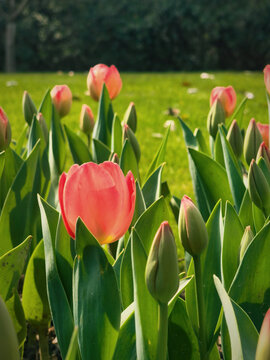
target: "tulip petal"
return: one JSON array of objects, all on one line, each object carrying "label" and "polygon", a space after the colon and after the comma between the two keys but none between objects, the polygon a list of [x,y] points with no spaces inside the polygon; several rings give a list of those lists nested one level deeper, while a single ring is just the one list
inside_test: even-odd
[{"label": "tulip petal", "polygon": [[122,86],[122,81],[120,75],[118,71],[114,65],[110,65],[112,66],[109,68],[105,78],[105,82],[108,89],[108,90],[110,97],[111,100],[115,98],[120,93]]},{"label": "tulip petal", "polygon": [[75,238],[75,234],[71,229],[68,223],[65,213],[63,196],[64,188],[66,182],[67,176],[67,174],[66,173],[62,173],[59,182],[58,194],[60,207],[63,220],[64,223],[67,230],[69,234],[73,239]]}]

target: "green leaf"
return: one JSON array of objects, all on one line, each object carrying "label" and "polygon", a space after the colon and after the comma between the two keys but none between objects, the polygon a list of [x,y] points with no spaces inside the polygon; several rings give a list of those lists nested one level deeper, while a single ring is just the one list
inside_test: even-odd
[{"label": "green leaf", "polygon": [[67,126],[65,124],[64,127],[68,142],[71,153],[74,163],[76,163],[80,165],[86,162],[88,162],[92,161],[92,157],[87,146],[81,138]]},{"label": "green leaf", "polygon": [[212,208],[214,207],[217,202],[221,199],[225,203],[227,200],[233,203],[233,199],[231,193],[227,175],[226,170],[222,166],[212,159],[206,155],[202,153],[191,148],[189,148],[188,151],[194,162],[197,170],[199,174],[202,181],[203,187],[205,188],[208,201]]},{"label": "green leaf", "polygon": [[205,139],[202,132],[199,128],[196,128],[194,134],[195,137],[198,145],[198,150],[207,154],[208,155],[210,155],[210,151],[209,147],[206,143]]},{"label": "green leaf", "polygon": [[50,167],[51,173],[54,178],[59,176],[63,172],[65,164],[66,158],[65,136],[59,116],[54,106],[52,106],[52,111],[51,128],[49,138],[49,153]]},{"label": "green leaf", "polygon": [[233,197],[237,212],[240,210],[241,203],[246,189],[243,182],[242,177],[241,171],[239,167],[238,162],[228,141],[222,128],[220,127],[219,129],[222,146],[225,164],[226,169],[229,182],[231,191]]},{"label": "green leaf", "polygon": [[189,277],[186,277],[180,280],[178,289],[174,296],[173,297],[169,302],[168,307],[168,315],[170,315],[174,307],[174,306],[178,299],[180,295],[190,283],[193,278],[193,276]]},{"label": "green leaf", "polygon": [[111,149],[112,153],[117,153],[118,157],[119,156],[121,155],[122,147],[122,128],[120,120],[117,114],[114,115],[112,130]]},{"label": "green leaf", "polygon": [[24,283],[22,297],[22,303],[25,315],[26,320],[32,325],[38,328],[41,326],[47,326],[51,317],[50,312],[47,295],[46,286],[45,266],[44,243],[42,239],[35,249],[29,261],[24,279]]},{"label": "green leaf", "polygon": [[161,189],[162,173],[165,163],[163,163],[149,176],[144,185],[142,189],[142,191],[145,202],[147,208],[159,198],[161,194]]},{"label": "green leaf", "polygon": [[65,358],[65,360],[76,360],[80,358],[80,355],[78,345],[78,327],[75,326],[70,342],[70,343],[67,354]]},{"label": "green leaf", "polygon": [[136,178],[140,183],[140,178],[138,166],[135,154],[133,149],[128,139],[126,139],[123,146],[122,152],[120,158],[120,166],[125,176],[130,170],[133,174],[136,181]]},{"label": "green leaf", "polygon": [[115,273],[99,243],[91,234],[79,218],[77,222],[76,233],[76,246],[77,256],[75,260],[73,275],[73,309],[75,325],[79,327],[78,336],[78,340],[81,353],[83,359],[111,359],[113,355],[117,340],[120,324],[120,317],[121,313],[120,306],[120,298]]},{"label": "green leaf", "polygon": [[44,242],[45,256],[46,274],[46,278],[48,294],[48,298],[51,312],[56,334],[61,352],[62,358],[65,358],[69,347],[70,340],[72,336],[74,327],[73,317],[69,302],[59,275],[57,268],[54,250],[57,225],[59,216],[59,213],[41,198],[38,197],[40,209]]},{"label": "green leaf", "polygon": [[125,309],[134,301],[133,284],[132,268],[131,259],[131,239],[129,238],[127,245],[126,245],[122,259],[120,271],[120,285],[122,304],[124,309]]},{"label": "green leaf", "polygon": [[39,185],[35,180],[36,178],[36,170],[39,153],[39,143],[37,143],[35,147],[27,159],[23,164],[18,172],[12,185],[7,195],[0,217],[0,236],[1,240],[0,245],[0,256],[19,244],[30,234],[34,234],[35,230],[35,224],[37,219],[38,213],[37,201],[36,196]]},{"label": "green leaf", "polygon": [[[221,240],[223,232],[223,227],[221,209],[221,202],[218,202],[210,216],[206,225],[209,239],[207,247],[204,251],[201,256],[203,287],[205,302],[205,307],[207,322],[206,326],[207,336],[208,352],[213,343],[213,339],[217,338],[216,327],[221,307],[218,295],[214,286],[213,277],[214,273],[221,277],[220,263],[221,253]],[[195,282],[193,279],[190,284],[186,289],[186,303],[189,316],[196,333],[198,333],[197,303],[196,296]],[[194,265],[192,260],[189,268],[188,275],[194,275]]]},{"label": "green leaf", "polygon": [[192,147],[193,148],[198,149],[198,143],[196,138],[191,130],[181,118],[178,118],[180,122],[180,124],[182,128],[184,138],[186,146],[188,147]]},{"label": "green leaf", "polygon": [[[105,145],[109,147],[110,145],[110,141],[112,128],[113,116],[114,116],[112,106],[109,95],[109,94],[104,82],[99,102],[98,114],[95,125],[93,131],[93,139],[99,140],[101,142]],[[95,154],[94,150],[96,149],[93,149],[93,154]]]},{"label": "green leaf", "polygon": [[269,270],[270,266],[270,259],[269,255],[270,251],[270,222],[262,228],[262,229],[254,238],[248,247],[245,253],[234,279],[229,292],[230,297],[240,306],[245,310],[252,320],[258,330],[260,330],[264,315],[270,306],[270,274]]},{"label": "green leaf", "polygon": [[46,92],[44,97],[41,103],[39,108],[38,113],[42,113],[43,117],[45,118],[46,124],[48,129],[50,129],[51,124],[52,112],[52,102],[50,93],[50,89],[49,88]]},{"label": "green leaf", "polygon": [[134,287],[135,320],[136,336],[136,347],[138,359],[156,359],[157,357],[156,351],[157,347],[157,340],[158,334],[157,330],[158,322],[158,304],[150,294],[147,288],[145,280],[145,270],[147,259],[147,255],[145,251],[140,238],[135,229],[133,229],[131,236],[131,247],[132,267]]},{"label": "green leaf", "polygon": [[254,225],[257,234],[257,232],[259,232],[264,225],[265,223],[265,217],[263,211],[257,207],[253,202],[252,204],[252,213]]},{"label": "green leaf", "polygon": [[24,270],[26,262],[28,258],[29,253],[31,244],[31,237],[29,237],[19,245],[6,253],[0,258],[0,266],[1,270],[0,275],[0,294],[4,301],[10,298],[13,294],[13,289],[16,289],[21,275]]},{"label": "green leaf", "polygon": [[135,327],[134,310],[122,323],[123,314],[122,312],[121,322],[121,326],[113,358],[113,360],[125,359],[132,360],[137,360],[136,351],[136,340]]},{"label": "green leaf", "polygon": [[24,149],[24,145],[27,137],[27,133],[29,128],[28,124],[26,123],[23,128],[18,140],[17,139],[16,145],[14,150],[20,157],[23,153]]},{"label": "green leaf", "polygon": [[135,208],[133,217],[132,222],[132,226],[135,224],[138,219],[146,209],[146,206],[142,191],[139,184],[138,180],[136,180],[136,197]]},{"label": "green leaf", "polygon": [[246,190],[244,195],[243,198],[239,213],[239,217],[243,226],[243,228],[245,228],[250,225],[252,229],[252,230],[255,234],[255,230],[253,222],[252,207],[252,203],[249,194],[248,190]]},{"label": "green leaf", "polygon": [[225,168],[225,164],[223,151],[220,134],[218,131],[214,144],[214,160],[220,164],[221,166]]},{"label": "green leaf", "polygon": [[93,139],[93,157],[95,162],[100,163],[101,163],[108,160],[111,154],[110,148],[97,139]]},{"label": "green leaf", "polygon": [[239,259],[240,245],[244,230],[239,218],[235,210],[231,204],[227,201],[226,205],[224,221],[223,246],[222,249],[222,274],[223,284],[225,289],[229,289],[230,286],[238,267],[239,263]]},{"label": "green leaf", "polygon": [[236,119],[238,124],[239,128],[241,128],[242,124],[243,117],[246,103],[248,99],[246,96],[241,102],[233,114],[231,118],[231,121],[228,123],[227,128],[229,129],[230,126],[233,120]]}]

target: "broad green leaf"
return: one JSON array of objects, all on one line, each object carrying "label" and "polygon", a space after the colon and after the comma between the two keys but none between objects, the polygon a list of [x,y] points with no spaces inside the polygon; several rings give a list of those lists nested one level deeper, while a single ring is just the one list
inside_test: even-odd
[{"label": "broad green leaf", "polygon": [[46,276],[47,287],[49,304],[55,329],[56,334],[61,352],[62,358],[65,358],[68,350],[74,327],[73,317],[66,293],[60,278],[57,267],[56,262],[54,249],[55,245],[55,240],[58,221],[59,213],[41,198],[39,196],[39,204],[41,216],[43,233],[45,254]]},{"label": "broad green leaf", "polygon": [[[209,218],[209,219],[206,225],[209,239],[207,247],[204,251],[201,256],[202,274],[206,316],[207,321],[206,323],[207,337],[208,351],[213,343],[213,339],[217,338],[216,327],[221,307],[218,295],[214,286],[213,277],[214,273],[221,277],[220,260],[221,262],[221,240],[223,232],[223,227],[221,209],[221,201],[215,207]],[[195,281],[192,280],[186,290],[186,297],[187,311],[196,333],[198,333],[197,303],[196,296]],[[188,275],[194,275],[194,265],[192,260],[189,268]]]},{"label": "broad green leaf", "polygon": [[206,195],[208,200],[212,208],[221,198],[224,203],[228,200],[233,204],[233,199],[231,193],[227,175],[226,170],[222,166],[212,159],[206,155],[191,148],[189,148],[188,151],[194,162],[197,170],[198,171],[204,187],[206,191]]},{"label": "broad green leaf", "polygon": [[236,109],[232,116],[230,121],[227,126],[228,130],[233,120],[236,119],[238,124],[239,128],[241,128],[243,119],[243,116],[245,108],[246,103],[248,99],[246,96],[241,102],[237,108]]},{"label": "broad green leaf", "polygon": [[114,115],[112,130],[111,149],[112,153],[115,153],[120,157],[122,149],[122,128],[120,120],[117,114]]},{"label": "broad green leaf", "polygon": [[143,186],[142,191],[145,202],[147,208],[156,201],[160,197],[161,193],[161,189],[162,173],[165,163],[163,163],[150,175]]},{"label": "broad green leaf", "polygon": [[264,225],[265,223],[265,218],[264,214],[261,209],[259,209],[253,202],[252,205],[252,213],[254,225],[256,232],[256,233],[260,231]]},{"label": "broad green leaf", "polygon": [[[101,142],[105,145],[109,147],[110,145],[111,133],[112,129],[113,115],[114,117],[112,106],[107,88],[106,87],[105,83],[104,83],[99,101],[98,115],[96,121],[93,131],[93,139],[99,140]],[[95,153],[93,148],[93,150],[93,156]]]},{"label": "broad green leaf", "polygon": [[132,303],[134,299],[133,284],[132,268],[131,259],[131,239],[129,238],[127,245],[126,245],[122,259],[120,271],[120,285],[122,304],[124,309],[125,309]]},{"label": "broad green leaf", "polygon": [[180,124],[182,128],[184,138],[186,146],[188,147],[192,147],[193,148],[198,149],[198,143],[196,138],[191,130],[181,118],[178,118],[180,122]]},{"label": "broad green leaf", "polygon": [[74,163],[81,165],[83,163],[92,161],[92,157],[89,150],[87,146],[81,138],[67,126],[65,124],[64,127],[68,142],[71,153]]},{"label": "broad green leaf", "polygon": [[141,215],[146,209],[146,206],[142,191],[139,184],[138,180],[136,180],[136,198],[134,214],[133,217],[131,226],[132,224],[132,227]]},{"label": "broad green leaf", "polygon": [[16,145],[14,149],[16,153],[20,156],[23,154],[24,149],[24,145],[26,141],[27,137],[27,135],[26,137],[29,127],[27,123],[26,123],[23,128],[21,133],[16,143]]},{"label": "broad green leaf", "polygon": [[111,154],[110,148],[97,139],[93,139],[93,158],[95,162],[100,163],[101,163],[108,160]]},{"label": "broad green leaf", "polygon": [[150,294],[147,288],[145,280],[145,270],[147,259],[147,255],[145,251],[140,238],[135,229],[133,228],[131,238],[131,250],[132,266],[134,289],[135,318],[136,340],[137,359],[156,359],[157,357],[156,351],[157,347],[157,340],[158,334],[157,330],[158,322],[158,304]]},{"label": "broad green leaf", "polygon": [[130,170],[133,174],[136,181],[137,178],[138,182],[140,182],[140,178],[138,166],[134,151],[128,139],[126,139],[123,146],[122,152],[120,158],[120,166],[125,176]]},{"label": "broad green leaf", "polygon": [[17,288],[20,277],[24,270],[26,262],[28,258],[31,244],[31,237],[29,237],[19,245],[6,253],[0,258],[0,266],[1,270],[0,275],[0,294],[4,301],[10,298],[13,294],[13,289]]},{"label": "broad green leaf", "polygon": [[168,127],[166,132],[158,149],[148,169],[145,177],[145,181],[146,181],[156,168],[164,162],[165,157],[168,138],[170,131],[170,127]]},{"label": "broad green leaf", "polygon": [[45,264],[44,245],[43,239],[41,240],[35,249],[29,261],[24,279],[24,283],[22,297],[22,303],[25,315],[26,320],[32,325],[38,328],[41,326],[47,326],[51,317],[50,312],[47,295],[46,286]]},{"label": "broad green leaf", "polygon": [[245,187],[242,178],[241,170],[240,170],[237,159],[234,154],[230,144],[229,143],[221,126],[219,129],[222,146],[225,164],[226,169],[231,191],[233,197],[237,212],[239,211],[245,191]]},{"label": "broad green leaf", "polygon": [[36,181],[36,170],[39,153],[39,143],[37,143],[35,147],[27,159],[20,168],[8,193],[0,215],[0,236],[1,240],[0,245],[0,256],[19,244],[30,234],[35,233],[35,225],[38,214],[37,200],[36,196],[39,185]]},{"label": "broad green leaf", "polygon": [[255,230],[253,222],[252,207],[252,203],[249,194],[248,190],[246,190],[244,195],[243,198],[239,213],[239,217],[243,226],[243,228],[246,228],[247,226],[251,226],[253,232],[255,233]]},{"label": "broad green leaf", "polygon": [[67,354],[65,358],[65,360],[75,360],[80,359],[80,357],[78,345],[78,327],[75,326],[70,342],[70,343]]},{"label": "broad green leaf", "polygon": [[185,301],[178,297],[172,312],[169,318],[168,333],[168,350],[169,358],[171,359],[200,360],[198,342],[188,315],[186,310],[186,306]]},{"label": "broad green leaf", "polygon": [[210,155],[210,151],[209,147],[206,143],[205,139],[202,132],[199,128],[196,128],[194,132],[194,135],[197,141],[198,146],[198,150],[207,154]]},{"label": "broad green leaf", "polygon": [[137,360],[136,351],[136,340],[135,327],[134,310],[125,320],[121,325],[120,331],[115,350],[113,358],[113,360],[125,359],[132,360]]},{"label": "broad green leaf", "polygon": [[52,102],[50,93],[50,89],[49,88],[46,92],[44,97],[41,103],[39,108],[38,113],[42,113],[43,117],[45,118],[47,127],[48,127],[49,130],[51,125],[52,111]]},{"label": "broad green leaf", "polygon": [[189,284],[193,277],[192,276],[190,277],[186,277],[180,280],[178,289],[174,296],[173,297],[169,302],[168,307],[168,316],[170,316],[170,315],[173,310],[174,306],[178,299],[180,295],[185,289]]},{"label": "broad green leaf", "polygon": [[114,271],[107,258],[101,246],[88,230],[79,218],[77,222],[76,233],[76,246],[77,256],[75,259],[73,274],[73,309],[75,325],[78,326],[78,340],[81,354],[83,359],[96,359],[103,360],[112,358],[116,344],[120,325],[120,318],[121,314],[120,305],[120,296]]},{"label": "broad green leaf", "polygon": [[223,286],[228,290],[230,286],[238,267],[239,263],[239,259],[240,245],[244,230],[240,220],[235,210],[231,204],[227,201],[226,205],[224,221],[223,246],[222,247],[222,274]]},{"label": "broad green leaf", "polygon": [[13,322],[17,335],[19,346],[20,347],[22,347],[26,339],[27,333],[27,329],[24,312],[20,298],[18,293],[15,289],[13,296],[6,301],[6,305]]},{"label": "broad green leaf", "polygon": [[216,162],[218,162],[221,166],[225,168],[225,164],[223,150],[221,141],[220,132],[218,131],[214,144],[214,155],[213,157]]},{"label": "broad green leaf", "polygon": [[270,222],[262,228],[262,229],[254,238],[248,247],[246,251],[230,288],[229,294],[232,299],[246,311],[258,330],[260,330],[264,315],[270,306],[270,274],[269,270],[270,266],[270,259],[269,255],[270,251]]},{"label": "broad green leaf", "polygon": [[49,138],[49,159],[51,174],[52,177],[57,177],[63,172],[65,164],[66,158],[66,154],[65,137],[62,125],[58,114],[54,106],[52,106],[52,111],[51,128]]}]

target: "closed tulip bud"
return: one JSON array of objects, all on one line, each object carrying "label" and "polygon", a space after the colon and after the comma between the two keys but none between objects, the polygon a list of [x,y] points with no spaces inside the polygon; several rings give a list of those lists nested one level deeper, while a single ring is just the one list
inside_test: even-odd
[{"label": "closed tulip bud", "polygon": [[127,139],[128,139],[133,149],[134,153],[136,157],[137,162],[139,163],[141,155],[140,147],[137,139],[134,133],[131,129],[127,124],[124,124],[123,133],[124,140]]},{"label": "closed tulip bud", "polygon": [[247,226],[245,229],[244,233],[241,240],[240,247],[240,252],[239,256],[240,262],[242,261],[244,254],[248,246],[252,241],[254,237],[254,235],[252,231],[250,226]]},{"label": "closed tulip bud", "polygon": [[56,85],[50,92],[53,104],[54,104],[56,110],[60,117],[61,118],[67,115],[70,111],[72,103],[72,94],[70,88],[66,85]]},{"label": "closed tulip bud", "polygon": [[19,351],[19,347],[17,337],[13,323],[6,306],[4,302],[0,296],[0,345],[1,353],[0,358],[4,360],[4,359],[13,360],[19,360],[20,358]]},{"label": "closed tulip bud", "polygon": [[270,309],[269,309],[266,314],[263,321],[260,332],[256,351],[256,355],[255,360],[270,360]]},{"label": "closed tulip bud", "polygon": [[92,132],[95,124],[94,117],[91,109],[88,105],[84,104],[83,103],[80,115],[80,127],[81,131],[85,133],[87,135],[91,135]]},{"label": "closed tulip bud", "polygon": [[109,161],[110,161],[119,165],[120,162],[119,157],[117,153],[112,153],[109,159]]},{"label": "closed tulip bud", "polygon": [[260,132],[258,129],[254,118],[252,118],[248,126],[245,137],[244,142],[244,146],[243,150],[244,152],[244,156],[248,164],[250,164],[251,160],[256,158],[259,147],[262,142],[262,137]]},{"label": "closed tulip bud", "polygon": [[264,159],[267,166],[270,171],[270,153],[269,149],[266,145],[265,142],[262,142],[260,146],[257,155],[256,160],[257,164],[259,160],[261,157]]},{"label": "closed tulip bud", "polygon": [[211,93],[210,100],[210,107],[212,107],[214,103],[217,99],[219,99],[222,105],[225,112],[225,116],[228,117],[233,114],[236,104],[236,94],[234,89],[231,85],[227,87],[217,87],[213,88]]},{"label": "closed tulip bud", "polygon": [[45,118],[43,117],[42,113],[38,113],[37,118],[38,121],[42,131],[44,138],[46,142],[47,144],[49,139],[49,134],[48,129]]},{"label": "closed tulip bud", "polygon": [[34,115],[37,114],[37,110],[35,105],[32,99],[27,91],[24,91],[22,103],[24,117],[27,123],[31,126],[32,120]]},{"label": "closed tulip bud", "polygon": [[5,114],[4,110],[0,107],[0,151],[2,151],[6,149],[9,145],[11,141],[11,129],[9,121],[6,114]]},{"label": "closed tulip bud", "polygon": [[218,125],[222,123],[225,123],[225,114],[224,109],[219,99],[217,99],[212,105],[208,115],[207,124],[207,128],[210,135],[214,138],[215,138],[218,130]]},{"label": "closed tulip bud", "polygon": [[178,288],[179,282],[178,274],[179,274],[178,268],[177,249],[172,231],[168,222],[164,221],[160,226],[154,238],[147,261],[145,274],[146,284],[151,295],[160,303],[167,304],[176,292]]},{"label": "closed tulip bud", "polygon": [[208,242],[208,235],[206,227],[203,219],[200,212],[189,197],[185,195],[181,201],[178,225],[179,235],[181,241],[184,248],[190,255],[195,256],[200,255],[206,247]]},{"label": "closed tulip bud", "polygon": [[241,157],[243,150],[243,139],[240,128],[239,127],[236,120],[233,120],[232,124],[231,125],[227,134],[227,139],[231,146],[237,158]]},{"label": "closed tulip bud", "polygon": [[136,105],[132,102],[131,102],[128,107],[128,108],[125,113],[123,121],[125,125],[126,123],[132,130],[135,134],[137,127],[137,116],[135,106]]},{"label": "closed tulip bud", "polygon": [[270,188],[268,184],[267,180],[263,172],[253,159],[250,166],[248,177],[248,189],[250,197],[254,204],[259,208],[264,211],[267,216],[269,215],[270,205]]},{"label": "closed tulip bud", "polygon": [[258,122],[257,125],[258,129],[260,132],[263,140],[267,145],[268,147],[269,145],[269,124],[263,124]]},{"label": "closed tulip bud", "polygon": [[269,64],[265,66],[264,71],[264,80],[266,89],[269,95],[270,95],[270,66]]},{"label": "closed tulip bud", "polygon": [[90,95],[94,100],[99,101],[103,85],[105,83],[111,100],[118,96],[122,87],[122,81],[119,73],[117,69],[114,65],[109,66],[102,64],[98,64],[90,69],[87,79],[87,85]]}]

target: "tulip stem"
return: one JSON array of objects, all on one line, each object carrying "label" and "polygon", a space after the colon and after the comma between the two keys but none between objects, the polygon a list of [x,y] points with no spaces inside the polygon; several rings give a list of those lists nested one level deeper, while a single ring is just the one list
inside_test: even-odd
[{"label": "tulip stem", "polygon": [[45,327],[40,327],[39,332],[39,347],[40,359],[43,360],[48,360],[50,359],[48,343],[48,330],[47,326]]},{"label": "tulip stem", "polygon": [[89,150],[90,147],[90,135],[87,135],[87,144]]},{"label": "tulip stem", "polygon": [[197,300],[197,309],[199,324],[199,330],[198,337],[200,353],[200,359],[203,360],[207,360],[208,356],[207,355],[206,332],[206,321],[205,306],[203,290],[202,276],[201,261],[200,255],[198,255],[193,257],[194,261],[195,275],[196,288]]},{"label": "tulip stem", "polygon": [[158,340],[157,351],[157,355],[156,359],[159,360],[166,360],[167,358],[167,349],[168,329],[168,304],[166,303],[158,303]]}]

